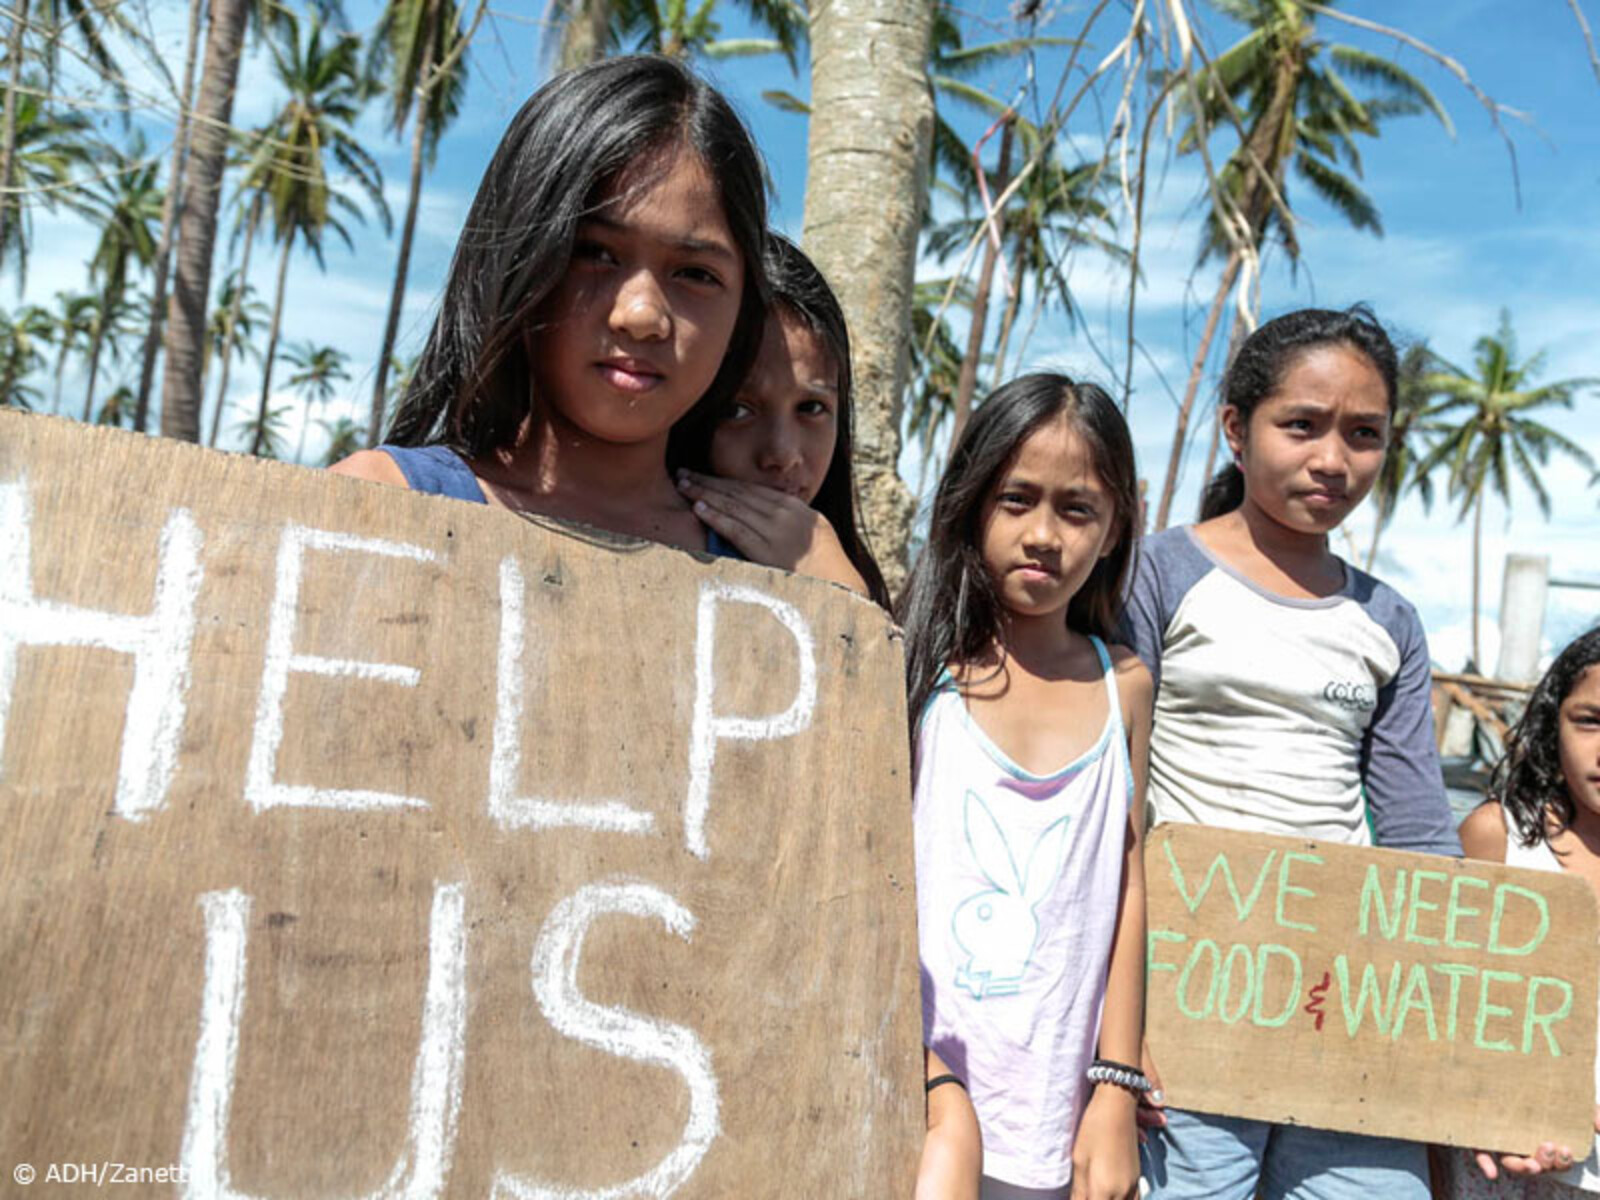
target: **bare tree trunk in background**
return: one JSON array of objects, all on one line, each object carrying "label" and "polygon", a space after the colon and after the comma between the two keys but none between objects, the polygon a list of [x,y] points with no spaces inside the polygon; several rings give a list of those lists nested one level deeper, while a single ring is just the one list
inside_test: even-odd
[{"label": "bare tree trunk in background", "polygon": [[1230,256],[1207,316],[1179,410],[1165,478],[1156,516],[1154,531],[1160,532],[1167,526],[1186,440],[1187,428],[1210,349],[1223,308],[1242,265],[1242,257],[1236,252]]},{"label": "bare tree trunk in background", "polygon": [[[427,127],[428,94],[419,80],[412,113],[413,122],[408,202],[403,224],[390,304],[381,348],[375,372],[367,437],[368,447],[378,445],[382,434],[389,368],[398,331],[420,198]],[[430,15],[421,61],[425,72],[430,69],[434,59],[438,20],[435,15]]]},{"label": "bare tree trunk in background", "polygon": [[1486,480],[1479,489],[1475,504],[1473,537],[1472,578],[1472,639],[1472,671],[1481,674],[1485,671],[1483,658],[1481,654],[1479,631],[1480,623],[1481,536],[1484,501],[1484,491],[1487,486]]},{"label": "bare tree trunk in background", "polygon": [[1009,346],[1009,341],[1020,306],[1023,276],[1027,266],[1027,236],[1018,237],[1013,259],[1009,293],[1006,306],[1003,312],[993,359],[995,378],[1003,380],[1009,378],[1004,365]]},{"label": "bare tree trunk in background", "polygon": [[[1206,461],[1201,481],[1199,501],[1196,512],[1203,505],[1205,494],[1214,475],[1216,459],[1221,437],[1221,399],[1214,409]],[[1228,352],[1224,362],[1224,378],[1245,335],[1245,323],[1242,317],[1236,313],[1231,329]]]},{"label": "bare tree trunk in background", "polygon": [[8,190],[12,185],[16,130],[17,87],[21,77],[22,56],[29,9],[29,0],[14,0],[7,46],[7,64],[9,77],[5,87],[2,124],[0,128],[0,254],[6,245],[6,229],[12,204],[16,203],[20,220],[20,195],[14,201]]},{"label": "bare tree trunk in background", "polygon": [[[995,267],[1001,251],[1000,244],[1004,229],[1004,212],[996,211],[992,225],[985,221],[984,250],[971,311],[967,345],[961,364],[953,407],[952,435],[950,449],[953,454],[970,416],[987,321],[987,314]],[[1013,135],[1013,121],[1006,119],[1003,127],[993,194],[998,198],[1006,188]],[[975,162],[975,169],[982,171],[981,165]]]},{"label": "bare tree trunk in background", "polygon": [[903,583],[914,502],[897,472],[902,401],[909,370],[909,344],[914,270],[935,109],[925,69],[933,14],[932,0],[810,0],[811,84],[807,186],[803,223],[803,245],[836,290],[850,325],[855,395],[854,451],[863,525],[892,592]]},{"label": "bare tree trunk in background", "polygon": [[180,109],[163,209],[161,233],[156,253],[149,325],[144,341],[134,415],[134,429],[142,433],[147,426],[150,394],[156,359],[160,347],[167,305],[167,286],[171,263],[173,237],[191,127],[190,117],[194,100],[194,83],[203,0],[190,0],[188,37],[182,86],[179,99]]},{"label": "bare tree trunk in background", "polygon": [[231,361],[237,324],[246,291],[246,282],[254,237],[260,222],[263,195],[258,191],[252,201],[247,219],[244,244],[235,288],[224,324],[220,372],[215,405],[207,445],[214,448],[217,443],[231,372]]},{"label": "bare tree trunk in background", "polygon": [[173,290],[165,343],[161,429],[162,435],[198,443],[201,403],[200,370],[205,352],[207,307],[227,141],[249,0],[211,0],[210,17],[189,167],[185,174]]},{"label": "bare tree trunk in background", "polygon": [[610,10],[609,0],[572,0],[573,7],[563,28],[558,58],[558,69],[567,70],[597,62],[605,56]]},{"label": "bare tree trunk in background", "polygon": [[263,373],[256,425],[249,452],[253,456],[259,455],[265,440],[270,401],[271,385],[280,328],[287,273],[294,241],[292,230],[285,238],[277,276],[276,295],[270,324],[267,349],[263,364]]}]

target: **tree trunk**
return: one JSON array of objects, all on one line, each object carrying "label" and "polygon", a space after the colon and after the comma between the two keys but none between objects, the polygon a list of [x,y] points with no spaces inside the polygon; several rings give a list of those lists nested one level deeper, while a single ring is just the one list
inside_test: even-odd
[{"label": "tree trunk", "polygon": [[850,325],[855,393],[855,446],[863,524],[892,592],[903,582],[914,501],[897,475],[902,400],[909,369],[909,342],[915,260],[933,124],[933,100],[925,69],[933,12],[931,0],[812,0],[810,15],[812,88],[803,243],[836,290]]},{"label": "tree trunk", "polygon": [[104,339],[103,316],[97,323],[91,335],[89,351],[89,371],[82,420],[85,424],[93,421],[93,402]]},{"label": "tree trunk", "polygon": [[249,0],[211,0],[211,12],[189,164],[184,181],[173,291],[165,340],[161,427],[162,435],[197,443],[201,405],[200,368],[205,352],[207,308],[227,141]]},{"label": "tree trunk", "polygon": [[244,245],[236,285],[224,326],[219,380],[215,406],[207,445],[214,448],[217,443],[231,372],[231,361],[238,317],[241,312],[253,242],[260,221],[262,202],[261,194],[257,193],[252,202],[247,219]]},{"label": "tree trunk", "polygon": [[[1001,252],[1000,241],[1004,232],[1004,213],[996,210],[992,227],[985,223],[984,250],[971,311],[967,344],[960,368],[953,408],[951,453],[959,441],[970,415],[986,327],[988,305],[996,263]],[[1005,118],[1003,128],[993,195],[998,198],[1006,187],[1013,136],[1013,122]],[[981,164],[975,163],[976,170],[982,171]]]},{"label": "tree trunk", "polygon": [[277,278],[275,299],[270,326],[268,346],[263,365],[263,376],[256,425],[249,454],[258,456],[264,439],[270,398],[271,383],[279,332],[282,308],[286,287],[286,277],[294,239],[292,231],[284,240]]},{"label": "tree trunk", "polygon": [[1012,287],[1003,313],[993,358],[995,378],[1006,378],[1005,359],[1016,316],[1019,312],[1022,293],[1022,284],[1028,250],[1028,231],[1019,229],[1012,265]]},{"label": "tree trunk", "polygon": [[1229,259],[1221,278],[1204,326],[1178,414],[1165,478],[1156,516],[1155,531],[1164,530],[1167,525],[1185,445],[1188,424],[1220,315],[1242,265],[1242,258],[1236,252]]},{"label": "tree trunk", "polygon": [[3,115],[0,119],[0,257],[6,245],[7,227],[13,203],[17,208],[17,217],[20,223],[21,197],[10,194],[13,176],[16,130],[17,85],[21,78],[24,35],[27,25],[30,0],[13,0],[11,27],[7,44],[8,79],[5,87]]},{"label": "tree trunk", "polygon": [[1472,662],[1471,671],[1483,673],[1483,658],[1481,654],[1479,634],[1480,614],[1480,581],[1481,535],[1484,498],[1484,490],[1481,484],[1476,498],[1473,533],[1471,629]]},{"label": "tree trunk", "polygon": [[596,62],[604,57],[609,26],[610,7],[609,0],[570,0],[575,6],[564,26],[558,60],[559,70],[569,70]]},{"label": "tree trunk", "polygon": [[[420,197],[425,142],[428,94],[419,81],[412,114],[413,122],[408,203],[402,229],[391,300],[375,375],[367,440],[368,447],[379,445],[385,412],[387,380],[400,320]],[[430,4],[430,17],[421,62],[424,73],[430,69],[436,51],[437,15]]]},{"label": "tree trunk", "polygon": [[[1209,486],[1214,474],[1217,454],[1221,439],[1221,406],[1219,402],[1214,411],[1205,466],[1201,479],[1200,500],[1197,510],[1203,505],[1205,493]],[[1241,316],[1236,313],[1231,329],[1228,352],[1224,365],[1224,377],[1231,366],[1234,358],[1243,339],[1245,323]]]},{"label": "tree trunk", "polygon": [[154,263],[154,277],[149,319],[141,357],[141,367],[134,412],[134,429],[144,433],[148,419],[150,391],[166,313],[167,285],[170,268],[173,237],[188,146],[201,13],[203,0],[190,0],[188,39],[180,102],[180,114],[175,136],[168,184],[164,198],[161,232]]}]

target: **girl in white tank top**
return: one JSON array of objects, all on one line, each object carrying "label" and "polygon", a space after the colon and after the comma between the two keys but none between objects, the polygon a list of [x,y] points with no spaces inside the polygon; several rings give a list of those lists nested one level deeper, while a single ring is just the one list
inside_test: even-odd
[{"label": "girl in white tank top", "polygon": [[1136,1195],[1139,1173],[1135,1124],[1143,1018],[1144,892],[1140,853],[1142,796],[1151,704],[1150,676],[1128,649],[1107,646],[1135,541],[1137,496],[1131,444],[1119,411],[1103,390],[1056,375],[1035,375],[1005,385],[981,406],[958,442],[935,500],[928,542],[903,597],[915,761],[914,816],[925,1046],[952,1085],[930,1091],[930,1121],[943,1094],[966,1089],[981,1132],[982,1174],[930,1170],[928,1152],[917,1196],[1029,1200],[1077,1195],[1112,1200]]},{"label": "girl in white tank top", "polygon": [[[1471,813],[1461,826],[1461,840],[1467,856],[1538,870],[1567,871],[1586,879],[1600,895],[1600,627],[1577,638],[1556,658],[1529,698],[1527,708],[1508,739],[1506,755],[1496,769],[1489,800]],[[1600,1141],[1571,1148],[1546,1142],[1529,1156],[1452,1151],[1448,1158],[1449,1194],[1452,1200],[1556,1200],[1600,1193]],[[1596,1091],[1600,1095],[1600,1070],[1597,1066]]]}]

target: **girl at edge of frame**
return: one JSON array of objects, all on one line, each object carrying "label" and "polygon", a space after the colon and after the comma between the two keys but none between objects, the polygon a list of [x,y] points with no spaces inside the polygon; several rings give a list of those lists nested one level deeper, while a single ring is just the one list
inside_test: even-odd
[{"label": "girl at edge of frame", "polygon": [[1137,1068],[1142,1038],[1145,938],[1142,814],[1151,701],[1150,677],[1131,650],[1109,645],[1138,536],[1138,501],[1133,449],[1123,416],[1103,389],[1054,374],[1034,374],[1003,385],[976,410],[951,457],[935,498],[928,539],[901,599],[914,744],[914,816],[925,1044],[953,1077],[932,1093],[967,1089],[982,1133],[982,1180],[930,1180],[926,1150],[921,1195],[1043,1200],[1065,1196],[1118,1200],[1138,1193],[1137,1094],[1149,1085]]},{"label": "girl at edge of frame", "polygon": [[[1329,549],[1328,536],[1369,493],[1387,453],[1398,363],[1390,338],[1366,307],[1344,310],[1301,309],[1266,322],[1243,342],[1224,379],[1220,421],[1234,460],[1208,485],[1199,523],[1145,538],[1124,616],[1123,635],[1149,668],[1157,691],[1150,754],[1150,818],[1364,845],[1455,855],[1460,852],[1440,770],[1431,711],[1431,667],[1423,628],[1412,606],[1386,585],[1345,563]],[[1155,1130],[1146,1145],[1151,1200],[1346,1200],[1377,1195],[1396,1200],[1428,1197],[1427,1148],[1417,1143],[1166,1109],[1145,1110]]]},{"label": "girl at edge of frame", "polygon": [[734,554],[698,521],[665,468],[666,447],[672,425],[697,406],[724,406],[756,356],[764,320],[765,189],[759,157],[738,116],[718,92],[670,57],[617,57],[557,76],[538,90],[513,118],[483,177],[452,261],[440,310],[383,447],[354,454],[332,468],[339,473],[588,525],[692,550]]},{"label": "girl at edge of frame", "polygon": [[674,428],[668,451],[668,464],[676,468],[679,487],[703,522],[750,561],[828,580],[867,595],[888,609],[888,591],[858,522],[852,463],[853,396],[848,328],[842,308],[823,274],[792,241],[769,231],[765,267],[771,295],[759,356],[732,400],[718,410],[700,405]]},{"label": "girl at edge of frame", "polygon": [[[1460,827],[1461,838],[1467,857],[1538,870],[1573,872],[1600,894],[1600,626],[1574,639],[1555,659],[1530,696],[1526,709],[1509,736],[1505,755],[1496,766],[1487,801],[1470,813]],[[1546,1141],[1529,1157],[1447,1149],[1447,1196],[1452,1200],[1565,1200],[1600,1193],[1600,1140],[1598,1136],[1577,1164],[1571,1148]],[[1600,1131],[1600,1103],[1596,1106],[1596,1128]],[[1597,1064],[1596,1091],[1600,1095],[1600,1068]]]}]

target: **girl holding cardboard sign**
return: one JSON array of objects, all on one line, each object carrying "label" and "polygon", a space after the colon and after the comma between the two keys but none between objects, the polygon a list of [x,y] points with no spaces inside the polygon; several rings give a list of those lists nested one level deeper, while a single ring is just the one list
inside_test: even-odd
[{"label": "girl holding cardboard sign", "polygon": [[[1527,707],[1509,736],[1505,755],[1496,767],[1489,800],[1470,813],[1460,828],[1463,847],[1468,856],[1532,869],[1573,872],[1588,881],[1600,895],[1600,631],[1599,627],[1577,638],[1558,655],[1530,696]],[[1547,1142],[1529,1156],[1448,1152],[1449,1196],[1454,1200],[1555,1200],[1600,1192],[1600,1140],[1598,1136],[1584,1160],[1574,1163],[1573,1149]]]},{"label": "girl holding cardboard sign", "polygon": [[390,446],[355,454],[332,468],[340,473],[586,524],[692,550],[731,553],[697,519],[665,468],[671,427],[698,405],[718,408],[729,400],[760,348],[766,300],[763,261],[766,203],[761,162],[745,128],[722,96],[681,64],[665,57],[622,57],[558,76],[539,90],[514,117],[483,177],[452,263],[440,312],[389,432]]},{"label": "girl holding cardboard sign", "polygon": [[1144,988],[1144,882],[1139,821],[1150,706],[1150,677],[1129,650],[1107,646],[1137,538],[1138,502],[1131,440],[1121,414],[1104,390],[1044,373],[1009,382],[984,401],[958,441],[935,498],[928,541],[901,601],[915,742],[914,820],[925,1043],[971,1096],[982,1134],[984,1200],[1122,1199],[1136,1192],[1139,1174],[1135,1118]]},{"label": "girl holding cardboard sign", "polygon": [[[1146,540],[1128,603],[1123,634],[1156,679],[1150,794],[1152,818],[1368,845],[1368,814],[1380,846],[1458,854],[1430,719],[1430,661],[1420,620],[1403,597],[1333,555],[1326,536],[1366,497],[1384,461],[1396,391],[1395,347],[1372,314],[1360,306],[1348,311],[1300,310],[1267,322],[1244,341],[1226,375],[1220,417],[1234,461],[1211,483],[1198,525],[1161,532]],[[1164,1129],[1149,1140],[1151,1193],[1158,1200],[1246,1200],[1259,1194],[1270,1200],[1352,1200],[1369,1195],[1424,1200],[1428,1194],[1425,1148],[1417,1144],[1168,1109]]]}]

